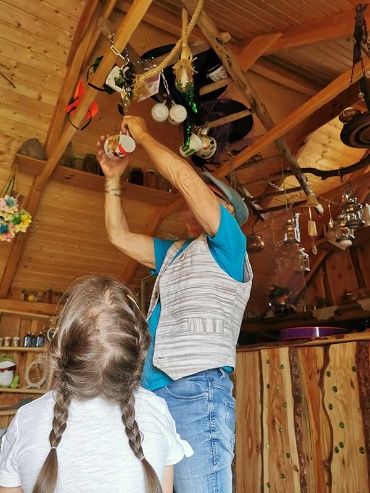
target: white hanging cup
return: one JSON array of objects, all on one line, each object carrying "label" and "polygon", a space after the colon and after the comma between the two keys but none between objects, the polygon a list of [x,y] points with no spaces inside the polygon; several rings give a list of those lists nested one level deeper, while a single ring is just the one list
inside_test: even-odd
[{"label": "white hanging cup", "polygon": [[151,110],[151,114],[153,119],[158,122],[162,122],[166,121],[169,116],[169,110],[167,106],[163,103],[158,103],[153,106]]},{"label": "white hanging cup", "polygon": [[174,125],[178,125],[184,121],[186,120],[187,114],[186,108],[182,105],[174,104],[171,108],[169,112],[169,116],[168,119],[170,123]]},{"label": "white hanging cup", "polygon": [[203,142],[201,138],[197,135],[195,134],[191,134],[188,144],[184,143],[179,149],[180,154],[184,157],[188,157],[194,154],[199,151],[203,148]]}]

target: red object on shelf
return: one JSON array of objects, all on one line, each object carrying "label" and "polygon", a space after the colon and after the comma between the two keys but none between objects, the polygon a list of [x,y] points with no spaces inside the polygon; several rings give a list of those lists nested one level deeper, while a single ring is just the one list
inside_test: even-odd
[{"label": "red object on shelf", "polygon": [[343,334],[348,332],[348,330],[344,328],[334,327],[328,327],[313,326],[309,327],[296,327],[284,329],[280,330],[280,340],[299,339],[312,339],[334,335]]}]

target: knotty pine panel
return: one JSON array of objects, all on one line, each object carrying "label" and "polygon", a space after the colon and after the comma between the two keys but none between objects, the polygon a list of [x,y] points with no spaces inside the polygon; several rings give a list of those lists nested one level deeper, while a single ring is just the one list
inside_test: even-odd
[{"label": "knotty pine panel", "polygon": [[[365,333],[360,341],[350,341],[331,344],[331,338],[327,339],[324,344],[320,341],[304,344],[288,343],[279,347],[257,346],[246,350],[240,349],[237,353],[236,381],[237,419],[236,476],[239,493],[265,493],[270,492],[319,493],[365,492],[369,490],[369,425],[370,419],[368,402],[369,396],[369,334]],[[254,409],[255,416],[247,414],[249,409]]]}]

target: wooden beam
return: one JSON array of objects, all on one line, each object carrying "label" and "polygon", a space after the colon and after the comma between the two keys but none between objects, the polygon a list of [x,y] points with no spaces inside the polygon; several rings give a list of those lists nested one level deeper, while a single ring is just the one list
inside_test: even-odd
[{"label": "wooden beam", "polygon": [[68,56],[66,64],[68,68],[76,56],[77,50],[86,31],[90,25],[99,0],[87,0],[84,7],[82,14],[77,25],[77,26]]},{"label": "wooden beam", "polygon": [[276,190],[273,192],[269,192],[267,191],[270,187],[269,183],[266,189],[266,190],[262,195],[253,197],[253,202],[260,203],[266,198],[271,197],[288,194],[289,193],[293,193],[301,190],[301,188],[299,187],[293,187],[288,189]]},{"label": "wooden beam", "polygon": [[[156,5],[152,5],[147,11],[143,18],[143,21],[155,27],[180,38],[182,34],[181,13],[178,15],[173,14],[165,8],[159,7]],[[199,28],[195,27],[192,31],[189,37],[189,41],[196,42],[205,38],[203,33]],[[125,0],[117,0],[117,9],[127,13],[131,5],[131,1]]]},{"label": "wooden beam", "polygon": [[231,78],[227,77],[228,78],[221,79],[215,82],[206,85],[201,87],[199,91],[199,95],[202,96],[221,88],[227,86],[231,83],[233,82]]},{"label": "wooden beam", "polygon": [[300,200],[302,201],[293,202],[288,204],[284,204],[277,206],[259,210],[260,214],[265,214],[271,212],[275,212],[277,211],[284,210],[288,207],[286,206],[289,205],[289,207],[297,207],[301,205],[306,203],[306,200]]},{"label": "wooden beam", "polygon": [[252,113],[248,110],[244,110],[218,119],[217,120],[213,120],[208,123],[207,124],[207,128],[210,129],[214,128],[221,125],[227,124],[250,115]]},{"label": "wooden beam", "polygon": [[250,69],[252,72],[268,79],[305,95],[312,96],[322,89],[322,85],[318,84],[313,81],[310,81],[266,59],[259,59]]},{"label": "wooden beam", "polygon": [[[82,67],[85,68],[87,64],[99,38],[101,34],[100,29],[95,29],[90,41],[89,45],[87,49],[83,60]],[[101,10],[101,17],[109,18],[115,6],[117,0],[104,0]]]},{"label": "wooden beam", "polygon": [[[70,125],[65,128],[59,140],[50,155],[40,175],[35,178],[32,185],[24,208],[34,216],[38,206],[44,186],[58,163],[66,147],[74,134],[83,121],[90,105],[94,102],[96,95],[96,91],[88,85],[83,99],[75,112],[73,119],[74,127]],[[118,51],[122,53],[132,34],[142,19],[150,5],[152,0],[135,0],[131,8],[123,20],[115,36],[115,45]],[[16,235],[12,243],[12,245],[0,284],[0,298],[5,298],[7,294],[24,246],[28,235],[25,233]],[[102,60],[97,70],[94,74],[91,81],[95,85],[100,86],[104,82],[116,59],[116,56],[109,47],[104,55]]]},{"label": "wooden beam", "polygon": [[238,55],[238,59],[241,69],[245,72],[250,69],[261,56],[265,54],[270,47],[281,37],[282,33],[274,33],[272,34],[264,35],[251,39],[248,43],[244,44],[243,48]]},{"label": "wooden beam", "polygon": [[[320,19],[300,24],[287,28],[284,32],[280,33],[280,37],[267,50],[266,54],[276,53],[284,49],[291,49],[310,44],[318,43],[323,41],[342,37],[353,33],[354,29],[355,11],[355,6],[354,8],[335,15],[326,16]],[[370,22],[370,11],[365,11],[364,17],[367,22]],[[249,40],[245,40],[241,45],[241,48],[248,45]],[[259,36],[253,39],[258,43],[258,39],[264,36]]]}]

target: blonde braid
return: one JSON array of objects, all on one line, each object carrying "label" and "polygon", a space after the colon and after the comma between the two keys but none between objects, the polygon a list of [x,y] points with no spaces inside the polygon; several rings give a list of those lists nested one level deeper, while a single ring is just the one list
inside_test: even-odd
[{"label": "blonde braid", "polygon": [[71,395],[58,389],[55,392],[55,397],[56,401],[54,407],[54,415],[52,425],[52,429],[50,433],[49,438],[51,449],[46,459],[38,476],[34,487],[32,493],[54,493],[58,475],[58,461],[56,447],[57,449],[67,425],[68,415],[69,415],[68,410],[71,400]]},{"label": "blonde braid", "polygon": [[161,484],[155,471],[149,462],[145,458],[142,446],[143,437],[139,429],[135,416],[135,400],[134,393],[132,393],[130,399],[125,402],[123,398],[120,404],[122,413],[122,421],[124,425],[126,434],[128,438],[130,447],[134,454],[142,463],[145,474],[148,493],[162,493],[162,489]]}]

